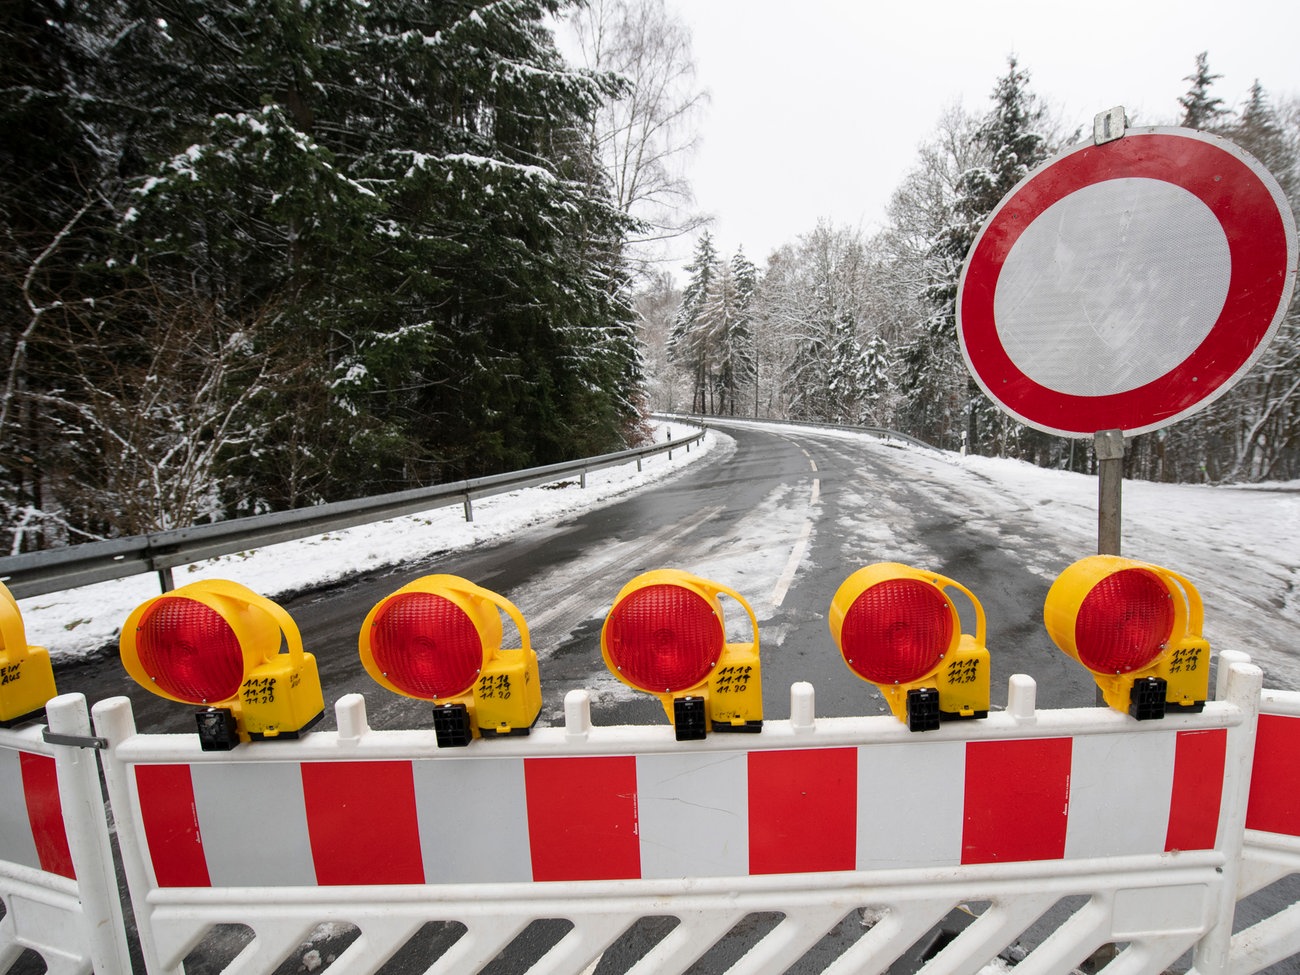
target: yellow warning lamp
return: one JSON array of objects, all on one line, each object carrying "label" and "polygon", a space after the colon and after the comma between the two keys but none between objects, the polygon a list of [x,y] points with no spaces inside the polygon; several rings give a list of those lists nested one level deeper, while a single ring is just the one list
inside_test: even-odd
[{"label": "yellow warning lamp", "polygon": [[57,694],[50,658],[46,649],[28,645],[23,620],[16,601],[7,587],[0,583],[0,662],[0,727],[10,727],[40,716],[46,703]]},{"label": "yellow warning lamp", "polygon": [[[479,736],[527,735],[539,716],[542,702],[537,657],[530,645],[527,625],[518,609],[506,598],[455,575],[438,574],[419,578],[377,603],[366,617],[359,636],[359,653],[364,666],[374,680],[394,693],[434,703],[434,726],[438,747],[464,746]],[[503,648],[502,611],[516,624],[521,647]]]},{"label": "yellow warning lamp", "polygon": [[173,701],[206,706],[196,716],[203,750],[229,750],[242,741],[277,738],[296,738],[323,717],[324,704],[315,657],[304,652],[298,628],[284,608],[236,582],[205,579],[144,602],[132,612],[123,625],[120,641],[122,662],[129,675],[144,688]]},{"label": "yellow warning lamp", "polygon": [[[679,741],[704,739],[708,732],[760,732],[762,727],[762,697],[757,625],[751,606],[734,590],[680,570],[662,569],[641,574],[622,587],[606,619],[601,634],[602,655],[611,672],[630,687],[658,695]],[[753,639],[750,643],[728,643],[719,595],[725,595],[740,605],[749,617]]]},{"label": "yellow warning lamp", "polygon": [[[857,570],[843,582],[833,597],[828,619],[831,632],[847,665],[857,676],[879,687],[894,715],[914,731],[937,730],[941,720],[987,718],[990,695],[990,657],[985,645],[985,617],[981,604],[969,590],[949,578],[898,563],[881,562]],[[960,633],[960,617],[947,589],[963,592],[975,609],[976,635]]]},{"label": "yellow warning lamp", "polygon": [[1210,645],[1202,636],[1203,608],[1198,591],[1185,577],[1159,566],[1118,556],[1100,555],[1080,559],[1061,573],[1049,590],[1043,612],[1046,629],[1057,646],[1091,671],[1107,705],[1141,720],[1162,718],[1168,709],[1199,713],[1208,695]]}]

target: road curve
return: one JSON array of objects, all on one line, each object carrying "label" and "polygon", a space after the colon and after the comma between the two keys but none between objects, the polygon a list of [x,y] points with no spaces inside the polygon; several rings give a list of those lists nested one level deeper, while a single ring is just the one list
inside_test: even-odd
[{"label": "road curve", "polygon": [[[523,532],[503,542],[354,577],[284,601],[320,665],[330,727],[330,703],[349,691],[365,695],[374,727],[416,727],[428,724],[428,705],[391,695],[369,680],[357,658],[357,631],[373,604],[410,580],[429,573],[455,573],[502,594],[519,606],[539,654],[544,695],[543,725],[561,721],[563,694],[577,686],[593,691],[593,718],[599,723],[663,722],[659,702],[626,689],[604,670],[598,637],[604,616],[624,582],[651,568],[677,567],[720,582],[747,598],[759,621],[766,716],[787,717],[790,683],[806,679],[817,688],[817,712],[824,715],[878,714],[885,709],[880,694],[848,672],[835,647],[825,621],[832,594],[847,575],[871,561],[900,561],[945,574],[969,588],[984,604],[993,663],[993,704],[1005,704],[1006,680],[1013,673],[1028,673],[1038,679],[1040,707],[1080,706],[1094,702],[1093,685],[1081,668],[1053,648],[1041,625],[1041,604],[1053,574],[1084,553],[1006,514],[1016,503],[949,455],[884,443],[871,436],[717,420],[720,444],[682,474],[610,505]],[[124,692],[133,698],[141,730],[188,731],[192,726],[188,709],[144,693],[126,678],[115,658],[61,667],[59,687],[82,691],[92,701]],[[731,639],[750,639],[744,613],[723,599]],[[973,610],[958,596],[965,629],[974,628]]]}]

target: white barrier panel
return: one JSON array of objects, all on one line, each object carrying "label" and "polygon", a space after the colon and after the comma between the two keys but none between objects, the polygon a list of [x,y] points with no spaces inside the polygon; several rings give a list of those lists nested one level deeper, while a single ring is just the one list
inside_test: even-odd
[{"label": "white barrier panel", "polygon": [[454,749],[436,749],[432,731],[370,731],[359,694],[337,703],[338,732],[316,732],[294,742],[265,741],[229,753],[201,752],[196,736],[138,735],[126,698],[99,703],[95,726],[108,741],[105,769],[147,968],[152,974],[179,972],[184,958],[215,925],[245,925],[254,935],[228,972],[272,972],[322,921],[356,925],[361,935],[335,960],[331,973],[374,972],[429,921],[455,922],[465,932],[427,971],[477,972],[535,919],[564,918],[572,927],[529,971],[581,972],[643,918],[670,918],[676,926],[631,969],[638,973],[683,971],[750,914],[776,912],[783,919],[727,971],[784,971],[848,916],[880,918],[826,970],[836,972],[882,971],[957,906],[983,902],[979,918],[927,964],[926,972],[978,971],[1063,898],[1084,898],[1017,967],[1028,973],[1066,971],[1109,943],[1124,946],[1108,971],[1157,973],[1194,946],[1202,973],[1225,971],[1260,683],[1258,668],[1236,663],[1221,699],[1201,713],[1141,723],[1105,709],[1036,712],[1030,678],[1013,677],[1007,712],[917,735],[891,717],[813,720],[811,686],[794,686],[790,721],[769,721],[760,736],[711,736],[704,742],[678,743],[669,728],[593,728],[581,691],[566,700],[566,727]]},{"label": "white barrier panel", "polygon": [[[1238,885],[1239,901],[1277,882],[1300,872],[1300,692],[1262,690],[1250,791],[1246,814],[1241,873]],[[1250,975],[1300,951],[1300,905],[1293,904],[1272,916],[1263,919],[1232,936],[1228,970],[1234,975]],[[1219,663],[1248,661],[1245,654],[1224,652]]]},{"label": "white barrier panel", "polygon": [[[12,729],[0,729],[0,895],[6,911],[0,923],[0,971],[6,971],[27,948],[41,955],[48,973],[131,973],[94,750],[48,744],[37,723]],[[70,694],[55,698],[46,707],[51,729],[68,737],[88,737],[89,721],[84,695]]]}]

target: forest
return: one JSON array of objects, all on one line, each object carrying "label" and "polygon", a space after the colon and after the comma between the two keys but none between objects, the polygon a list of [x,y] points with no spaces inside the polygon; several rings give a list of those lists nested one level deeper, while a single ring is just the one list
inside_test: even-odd
[{"label": "forest", "polygon": [[[740,247],[728,259],[707,231],[698,236],[683,288],[662,275],[637,298],[647,337],[652,402],[658,409],[861,425],[894,429],[944,448],[1022,459],[1047,467],[1089,472],[1096,465],[1090,441],[1058,437],[1024,426],[996,408],[967,372],[956,333],[955,304],[963,263],[985,220],[1001,199],[1039,164],[1082,138],[1051,117],[1032,87],[1029,71],[1010,56],[983,112],[946,111],[908,176],[893,194],[884,230],[870,235],[824,221],[772,253],[759,270]],[[1300,302],[1294,301],[1263,356],[1233,389],[1197,414],[1164,429],[1130,438],[1125,459],[1125,476],[1164,481],[1215,483],[1300,479]],[[1192,57],[1178,117],[1141,122],[1146,125],[1178,125],[1222,136],[1253,155],[1274,175],[1294,210],[1300,201],[1300,102],[1273,103],[1260,81],[1251,86],[1236,111],[1217,93],[1207,51]]]},{"label": "forest", "polygon": [[[869,235],[823,222],[758,262],[721,254],[692,198],[687,166],[705,93],[695,88],[689,33],[660,0],[441,0],[98,0],[95,4],[35,0],[7,6],[0,24],[0,309],[0,527],[6,552],[16,553],[416,487],[619,449],[644,439],[650,409],[889,426],[937,444],[1086,470],[1090,450],[1014,424],[983,398],[963,367],[953,328],[954,292],[966,251],[995,202],[1038,162],[1076,138],[1049,117],[1013,57],[983,113],[945,112],[890,205],[886,230]],[[1127,463],[1130,476],[1216,482],[1300,477],[1300,324],[1293,309],[1265,357],[1235,391],[1189,422],[1133,441]],[[1261,159],[1297,200],[1300,106],[1274,103],[1258,82],[1235,112],[1216,93],[1207,55],[1198,56],[1177,123],[1226,135]],[[656,250],[664,240],[693,240],[695,254],[679,281]]]},{"label": "forest", "polygon": [[6,5],[0,44],[5,139],[0,150],[0,353],[0,511],[10,552],[138,533],[418,486],[609,451],[637,436],[644,407],[624,246],[635,220],[615,200],[591,142],[597,109],[623,93],[627,82],[610,73],[571,67],[556,50],[552,28],[560,0],[244,2],[240,0],[37,0]]}]

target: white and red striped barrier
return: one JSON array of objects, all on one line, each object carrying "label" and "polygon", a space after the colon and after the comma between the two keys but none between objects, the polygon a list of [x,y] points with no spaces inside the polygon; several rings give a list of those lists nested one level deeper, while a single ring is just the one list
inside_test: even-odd
[{"label": "white and red striped barrier", "polygon": [[674,751],[619,755],[500,757],[485,748],[477,757],[370,760],[192,761],[131,766],[153,879],[159,887],[363,885],[580,881],[851,871],[1162,853],[1215,848],[1227,736],[1226,729],[1163,730],[986,741],[907,741],[835,747]]},{"label": "white and red striped barrier", "polygon": [[[129,975],[131,968],[94,750],[47,743],[38,724],[30,724],[14,729],[0,729],[0,898],[6,911],[0,923],[0,971],[5,971],[27,950],[38,953],[51,974],[95,972],[105,975]],[[89,741],[89,719],[83,695],[70,693],[51,700],[46,708],[51,731],[69,738]]]},{"label": "white and red striped barrier", "polygon": [[217,924],[247,924],[256,937],[240,956],[239,972],[271,971],[322,921],[356,924],[363,934],[335,963],[343,972],[373,971],[429,920],[458,921],[467,931],[429,972],[476,971],[536,918],[567,917],[574,927],[534,970],[580,972],[643,916],[673,915],[680,925],[632,969],[637,972],[683,971],[748,913],[778,910],[786,919],[745,956],[744,971],[782,971],[847,915],[870,906],[885,916],[828,971],[884,967],[960,904],[986,901],[983,915],[934,961],[974,970],[1014,942],[1026,925],[1062,898],[1083,895],[1088,902],[1023,961],[1024,972],[1069,970],[1107,942],[1125,942],[1122,970],[1158,972],[1192,948],[1201,973],[1226,972],[1260,683],[1259,670],[1238,662],[1220,697],[1201,713],[1139,724],[1107,709],[1037,712],[1029,678],[1013,678],[1008,711],[916,736],[892,718],[813,719],[811,687],[795,685],[790,721],[768,721],[761,735],[677,743],[670,728],[594,728],[580,691],[566,701],[566,726],[440,752],[430,731],[370,731],[359,694],[336,706],[339,730],[221,752],[201,752],[194,736],[137,735],[125,698],[96,705],[96,728],[110,743],[103,759],[147,968],[152,974],[179,972],[187,953]]}]

